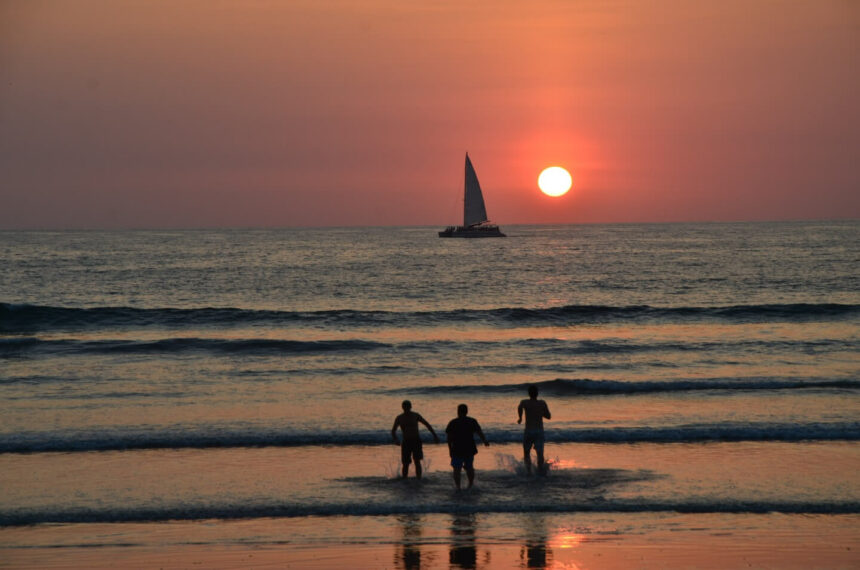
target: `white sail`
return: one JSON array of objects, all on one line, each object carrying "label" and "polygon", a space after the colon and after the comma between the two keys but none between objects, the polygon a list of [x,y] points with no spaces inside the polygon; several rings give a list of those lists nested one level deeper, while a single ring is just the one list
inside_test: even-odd
[{"label": "white sail", "polygon": [[465,187],[464,210],[464,226],[467,227],[484,222],[488,220],[484,200],[477,176],[467,153],[465,161]]}]

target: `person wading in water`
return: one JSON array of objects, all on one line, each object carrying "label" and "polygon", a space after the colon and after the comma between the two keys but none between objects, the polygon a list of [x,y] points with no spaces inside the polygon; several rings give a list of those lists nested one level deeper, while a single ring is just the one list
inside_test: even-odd
[{"label": "person wading in water", "polygon": [[543,418],[551,419],[551,415],[545,400],[537,400],[538,392],[538,387],[531,384],[528,388],[529,399],[520,401],[518,408],[518,424],[522,423],[524,412],[526,420],[523,439],[524,461],[528,475],[532,474],[532,468],[530,456],[530,451],[533,446],[537,456],[538,474],[545,474],[544,455],[544,435]]},{"label": "person wading in water", "polygon": [[468,489],[473,486],[475,474],[473,465],[474,457],[478,452],[474,439],[474,434],[478,435],[485,446],[490,446],[478,423],[474,418],[468,417],[468,408],[466,404],[460,404],[457,409],[458,417],[450,421],[446,429],[447,439],[453,472],[454,481],[457,489],[461,490],[461,469],[465,468],[468,481]]},{"label": "person wading in water", "polygon": [[411,410],[412,405],[409,400],[403,400],[402,405],[403,413],[397,416],[391,431],[391,435],[395,444],[399,443],[396,432],[399,426],[402,432],[401,456],[402,464],[402,478],[407,478],[410,464],[414,459],[416,479],[420,479],[422,475],[421,461],[423,457],[422,444],[419,433],[419,422],[426,426],[434,438],[435,443],[439,443],[439,439],[432,427],[421,415]]}]

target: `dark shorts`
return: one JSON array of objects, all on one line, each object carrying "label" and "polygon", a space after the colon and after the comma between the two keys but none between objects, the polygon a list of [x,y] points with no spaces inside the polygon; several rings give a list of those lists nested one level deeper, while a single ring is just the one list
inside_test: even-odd
[{"label": "dark shorts", "polygon": [[527,451],[534,447],[535,451],[539,453],[542,453],[544,449],[544,434],[543,430],[535,429],[537,430],[527,429],[524,432],[524,437],[523,441],[524,449]]},{"label": "dark shorts", "polygon": [[401,458],[404,465],[410,464],[413,458],[417,462],[423,459],[423,453],[422,442],[419,440],[411,441],[403,440],[401,447]]},{"label": "dark shorts", "polygon": [[472,469],[473,467],[474,455],[471,455],[463,457],[453,456],[451,459],[451,466],[458,469],[464,467],[467,469]]}]

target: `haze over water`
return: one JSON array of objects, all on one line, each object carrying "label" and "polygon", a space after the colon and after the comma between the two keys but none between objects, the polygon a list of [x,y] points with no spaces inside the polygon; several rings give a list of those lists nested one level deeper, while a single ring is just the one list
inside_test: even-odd
[{"label": "haze over water", "polygon": [[[0,4],[0,190],[0,228],[41,229],[437,225],[456,223],[463,153],[469,150],[489,201],[491,219],[501,223],[581,223],[860,218],[856,150],[860,145],[860,75],[855,71],[860,7],[853,1],[729,0],[714,3],[671,0],[556,0],[411,3],[391,0],[292,0],[288,2],[87,0],[59,1],[6,0]],[[573,175],[573,189],[565,198],[551,199],[538,192],[537,175],[548,166],[565,166]]]},{"label": "haze over water", "polygon": [[[856,280],[858,222],[834,222],[506,227],[506,240],[441,240],[432,228],[394,228],[246,231],[2,232],[0,254],[7,268],[0,276],[0,489],[0,545],[18,561],[35,546],[100,545],[93,550],[162,544],[222,546],[250,540],[264,548],[313,544],[390,545],[396,567],[414,567],[414,550],[425,548],[424,568],[438,567],[426,554],[444,543],[469,561],[471,545],[530,543],[538,568],[577,558],[574,542],[656,536],[672,527],[733,533],[740,519],[748,534],[774,528],[803,542],[856,536],[860,498],[858,339],[860,303]],[[477,455],[477,488],[469,494],[453,492],[445,445],[426,444],[426,476],[421,484],[396,480],[399,454],[387,434],[404,398],[441,433],[464,401],[492,444]],[[554,416],[547,423],[547,456],[554,462],[548,478],[529,478],[522,472],[516,406],[530,382],[538,385]],[[111,523],[110,538],[95,538],[87,526]]]}]

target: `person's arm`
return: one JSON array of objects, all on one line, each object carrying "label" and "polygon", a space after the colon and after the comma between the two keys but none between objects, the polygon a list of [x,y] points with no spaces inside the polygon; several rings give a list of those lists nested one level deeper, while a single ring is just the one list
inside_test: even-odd
[{"label": "person's arm", "polygon": [[543,402],[544,412],[543,417],[546,419],[551,419],[551,415],[547,405],[545,401]]},{"label": "person's arm", "polygon": [[395,443],[399,444],[398,437],[397,439],[396,431],[399,425],[399,417],[395,419],[394,424],[391,431],[391,435],[394,442]]},{"label": "person's arm", "polygon": [[476,431],[485,446],[489,447],[489,443],[484,434],[478,422],[476,421],[475,423]]},{"label": "person's arm", "polygon": [[447,444],[449,451],[449,457],[453,458],[453,439],[451,436],[452,426],[450,422],[446,428],[446,438]]},{"label": "person's arm", "polygon": [[517,409],[518,417],[517,423],[520,424],[522,423],[522,418],[524,406],[523,408],[523,404],[522,400],[519,404]]},{"label": "person's arm", "polygon": [[418,419],[422,424],[426,426],[432,435],[433,435],[435,443],[439,443],[440,441],[437,435],[430,424],[421,416],[419,414]]}]

